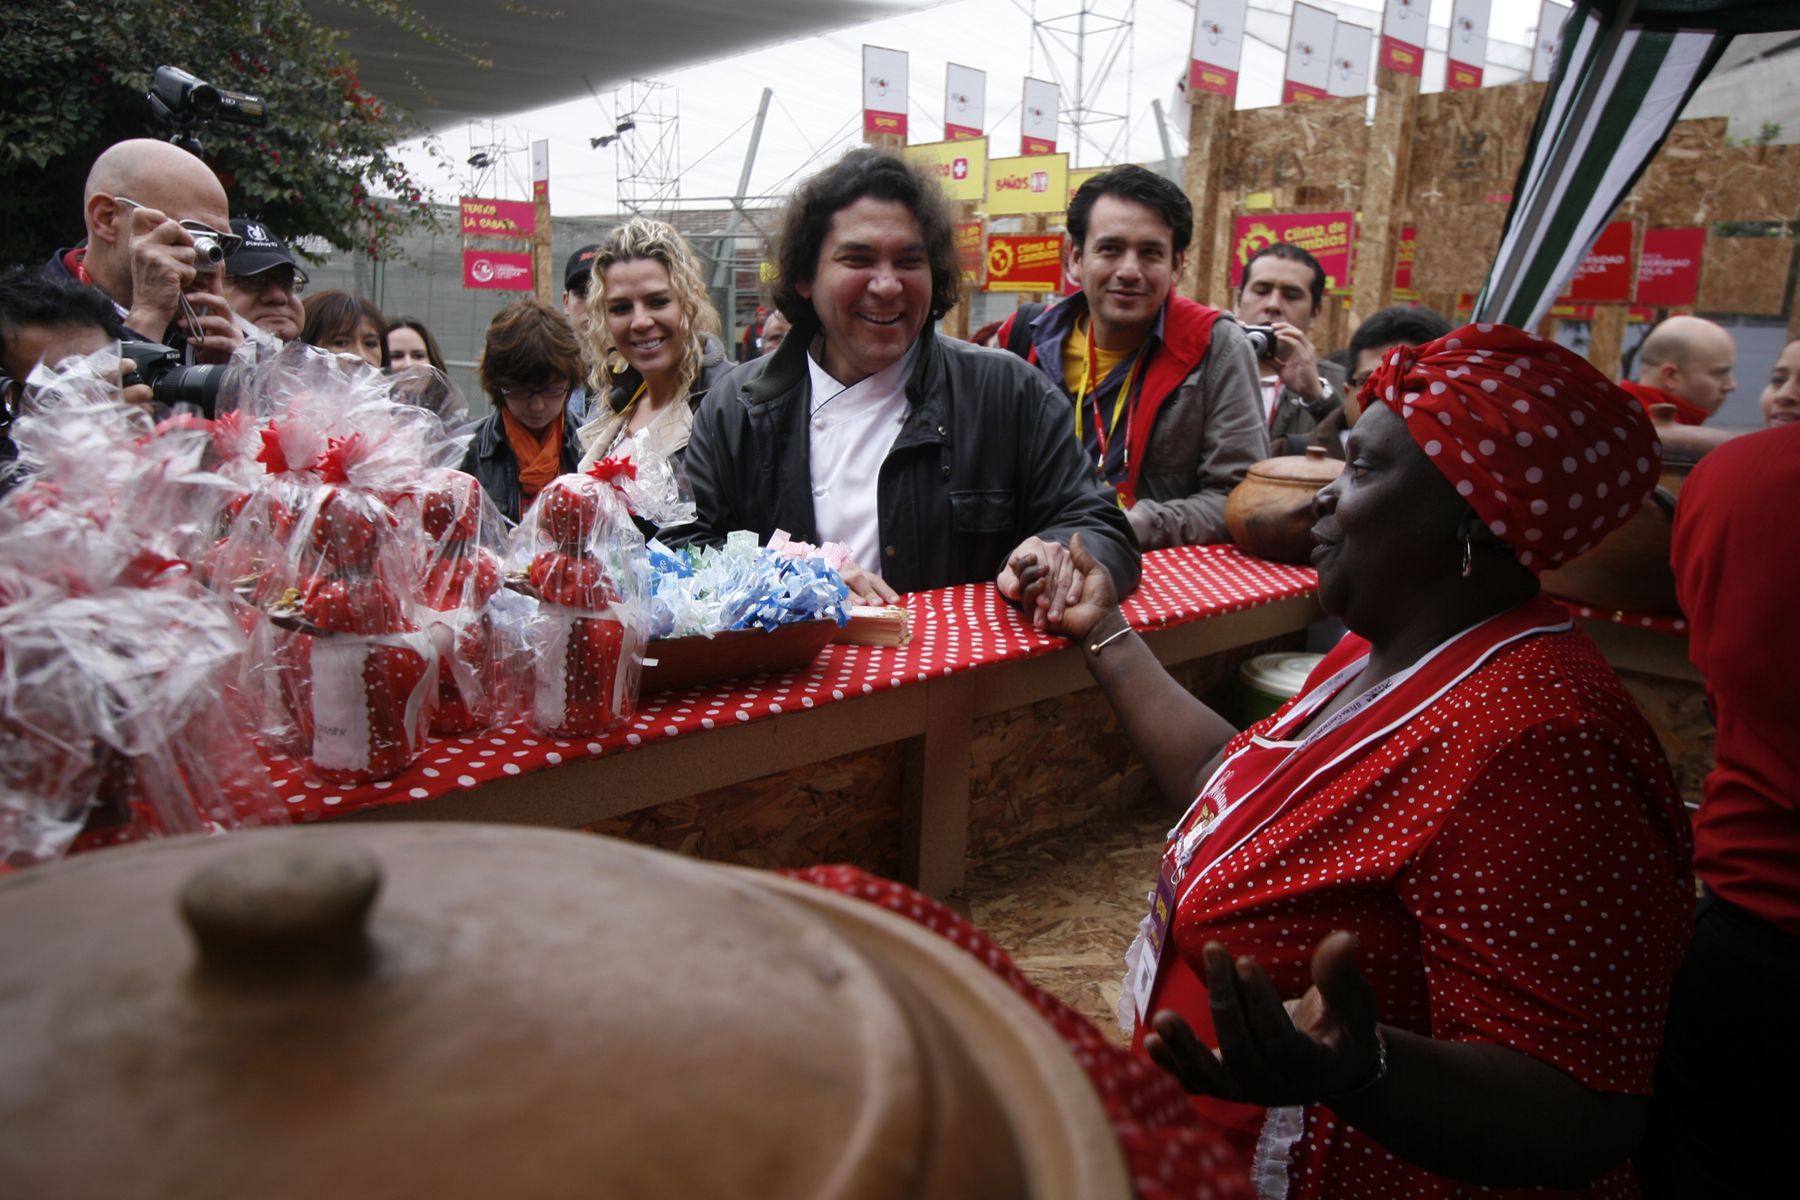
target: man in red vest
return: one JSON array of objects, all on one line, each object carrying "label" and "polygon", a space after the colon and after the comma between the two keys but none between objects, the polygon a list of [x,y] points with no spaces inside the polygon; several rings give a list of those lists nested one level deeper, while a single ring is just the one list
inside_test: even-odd
[{"label": "man in red vest", "polygon": [[1698,426],[1715,413],[1736,385],[1734,374],[1735,348],[1729,332],[1711,321],[1691,316],[1672,316],[1649,331],[1638,354],[1638,382],[1621,381],[1621,386],[1637,398],[1647,410],[1656,404],[1673,405],[1678,423]]},{"label": "man in red vest", "polygon": [[998,343],[1027,357],[1070,399],[1072,432],[1085,448],[1098,476],[1115,489],[1142,549],[1229,540],[1223,517],[1226,495],[1269,450],[1254,353],[1235,318],[1175,292],[1192,234],[1192,207],[1179,187],[1145,168],[1124,165],[1087,180],[1069,203],[1069,273],[1082,292],[1039,313],[1024,308],[1001,328]]}]

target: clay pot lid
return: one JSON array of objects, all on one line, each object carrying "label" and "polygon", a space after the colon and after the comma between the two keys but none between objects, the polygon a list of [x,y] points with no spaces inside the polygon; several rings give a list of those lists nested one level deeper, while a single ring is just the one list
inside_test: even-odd
[{"label": "clay pot lid", "polygon": [[144,1195],[305,1197],[337,1194],[542,1197],[740,1195],[892,1197],[923,1195],[916,1178],[933,1145],[930,1066],[906,1009],[869,958],[801,906],[707,864],[587,835],[488,827],[395,824],[182,839],[90,855],[0,880],[0,1101],[0,1173],[24,1195]]},{"label": "clay pot lid", "polygon": [[1335,480],[1342,471],[1344,464],[1342,460],[1331,458],[1323,447],[1309,445],[1304,455],[1279,456],[1258,462],[1248,469],[1247,478],[1286,484],[1298,484],[1319,489]]}]

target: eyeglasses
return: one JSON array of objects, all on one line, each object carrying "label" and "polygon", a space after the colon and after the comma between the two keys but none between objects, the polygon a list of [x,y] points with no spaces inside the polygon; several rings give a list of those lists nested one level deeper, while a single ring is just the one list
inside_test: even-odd
[{"label": "eyeglasses", "polygon": [[309,279],[304,274],[294,269],[274,268],[249,275],[228,274],[227,279],[232,285],[244,291],[256,294],[273,287],[296,296],[303,295]]},{"label": "eyeglasses", "polygon": [[566,399],[572,389],[566,384],[552,384],[534,388],[506,387],[500,389],[502,397],[508,401],[523,401],[533,399],[548,401]]},{"label": "eyeglasses", "polygon": [[[227,257],[237,252],[243,243],[243,237],[233,232],[216,230],[202,221],[189,219],[177,221],[178,226],[195,238],[205,237],[215,240],[222,254]],[[147,206],[123,196],[113,196],[114,202],[131,208],[142,208]]]}]

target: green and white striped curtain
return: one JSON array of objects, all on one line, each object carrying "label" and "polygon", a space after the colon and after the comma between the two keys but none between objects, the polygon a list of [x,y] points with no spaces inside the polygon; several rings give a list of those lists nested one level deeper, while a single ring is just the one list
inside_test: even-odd
[{"label": "green and white striped curtain", "polygon": [[1800,27],[1800,4],[1789,0],[1579,0],[1564,26],[1560,56],[1520,171],[1499,252],[1475,307],[1475,319],[1531,328],[1541,319],[1663,142],[1690,97],[1736,33]]}]

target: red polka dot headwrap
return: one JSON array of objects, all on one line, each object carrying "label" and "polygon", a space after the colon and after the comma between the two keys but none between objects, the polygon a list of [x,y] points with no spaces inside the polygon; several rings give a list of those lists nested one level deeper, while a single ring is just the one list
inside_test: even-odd
[{"label": "red polka dot headwrap", "polygon": [[1360,394],[1363,403],[1382,402],[1403,418],[1408,432],[1494,534],[1513,548],[1521,564],[1540,572],[1586,551],[1635,512],[1656,484],[1660,468],[1661,444],[1641,406],[1579,356],[1535,334],[1500,324],[1468,325],[1424,346],[1390,348]]}]

